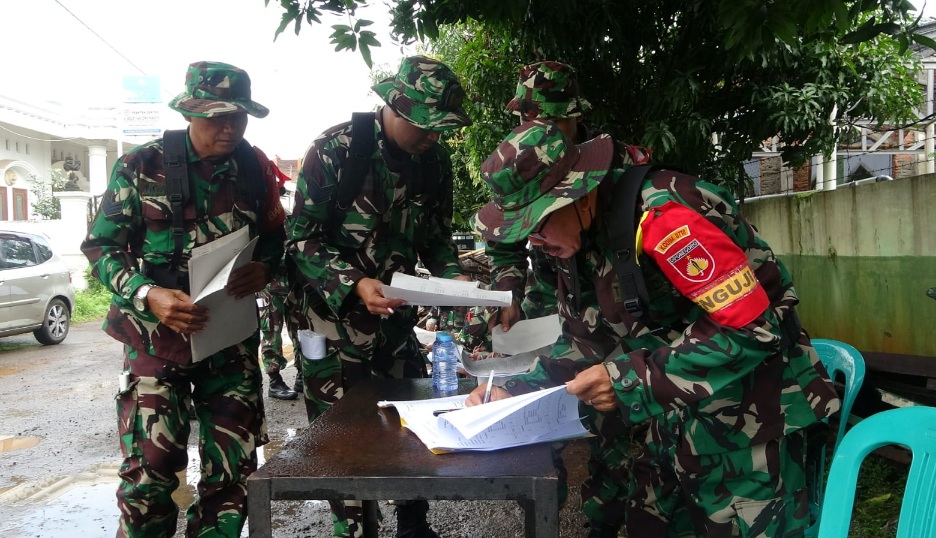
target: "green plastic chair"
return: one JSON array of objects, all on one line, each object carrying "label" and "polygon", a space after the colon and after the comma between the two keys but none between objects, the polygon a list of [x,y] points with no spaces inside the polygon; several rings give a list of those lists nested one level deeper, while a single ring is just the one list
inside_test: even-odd
[{"label": "green plastic chair", "polygon": [[[812,344],[833,382],[841,375],[844,379],[844,390],[839,417],[839,426],[833,446],[833,454],[845,435],[852,407],[863,382],[865,374],[865,365],[862,355],[853,346],[839,341],[824,339],[813,339]],[[811,466],[813,471],[808,490],[809,505],[812,524],[806,531],[806,537],[813,538],[818,535],[819,523],[823,509],[821,505],[823,497],[826,454],[826,449],[816,451]]]},{"label": "green plastic chair", "polygon": [[873,451],[887,445],[901,445],[912,451],[912,459],[897,526],[897,538],[936,538],[936,428],[936,407],[916,406],[885,411],[868,417],[851,429],[837,448],[830,467],[830,473],[822,505],[822,517],[819,527],[818,538],[847,538],[849,530],[860,466],[865,457]]}]

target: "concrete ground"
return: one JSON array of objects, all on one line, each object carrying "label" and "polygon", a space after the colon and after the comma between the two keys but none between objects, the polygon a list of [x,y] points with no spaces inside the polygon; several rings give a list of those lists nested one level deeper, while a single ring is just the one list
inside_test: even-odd
[{"label": "concrete ground", "polygon": [[[58,346],[41,346],[29,335],[0,338],[0,496],[0,536],[14,538],[60,538],[113,536],[116,530],[115,475],[121,459],[116,431],[114,399],[122,362],[120,345],[101,332],[98,321],[73,326],[67,339]],[[429,520],[443,538],[512,538],[523,536],[522,516],[515,502],[432,501]],[[327,505],[318,501],[276,501],[274,505],[274,538],[326,538],[332,534]],[[267,415],[271,443],[263,448],[263,458],[273,455],[306,423],[301,400],[287,401],[267,399]],[[570,501],[560,514],[560,529],[562,537],[583,537],[588,533],[578,508],[577,486],[584,476],[584,446],[578,441],[565,451],[570,473]],[[174,497],[183,508],[192,502],[198,471],[197,441],[194,435],[189,444],[190,464]],[[394,537],[395,525],[393,507],[381,502],[384,523],[380,537]],[[296,372],[289,366],[283,376],[291,385]],[[184,522],[180,521],[177,538],[183,537]]]}]

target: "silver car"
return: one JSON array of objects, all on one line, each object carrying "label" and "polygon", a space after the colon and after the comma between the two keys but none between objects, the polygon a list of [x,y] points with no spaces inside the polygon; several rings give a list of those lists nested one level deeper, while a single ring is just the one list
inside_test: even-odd
[{"label": "silver car", "polygon": [[28,233],[8,231],[0,231],[0,337],[31,332],[41,344],[50,345],[61,343],[68,334],[70,318],[75,304],[75,292],[72,286],[70,273],[64,262],[54,253],[45,237]]}]

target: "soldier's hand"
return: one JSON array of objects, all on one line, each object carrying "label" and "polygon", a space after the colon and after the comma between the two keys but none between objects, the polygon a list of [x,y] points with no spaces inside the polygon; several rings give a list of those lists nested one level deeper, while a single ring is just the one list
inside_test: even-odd
[{"label": "soldier's hand", "polygon": [[499,314],[490,318],[489,323],[489,330],[493,330],[496,325],[500,324],[503,331],[507,332],[521,317],[521,307],[515,299],[509,307],[503,307],[499,308]]},{"label": "soldier's hand", "polygon": [[603,364],[598,364],[579,373],[573,380],[566,383],[566,391],[574,396],[599,411],[608,412],[615,410],[617,406],[617,400],[608,371]]},{"label": "soldier's hand", "polygon": [[[465,405],[469,407],[482,404],[484,395],[486,388],[486,383],[482,383],[471,392],[466,400]],[[495,401],[510,398],[511,394],[502,388],[497,386],[492,386],[490,401]]]},{"label": "soldier's hand", "polygon": [[226,289],[228,294],[240,299],[249,295],[252,295],[263,290],[270,279],[270,274],[269,267],[264,262],[252,261],[251,262],[231,272]]},{"label": "soldier's hand", "polygon": [[382,291],[382,281],[370,278],[362,278],[355,283],[354,291],[365,305],[370,313],[376,315],[385,315],[392,314],[394,309],[404,305],[405,301],[401,299],[388,299],[383,296]]},{"label": "soldier's hand", "polygon": [[193,303],[191,297],[180,290],[156,287],[150,290],[146,298],[148,308],[161,322],[176,332],[187,335],[204,329],[206,324],[209,320],[208,311],[205,307]]}]

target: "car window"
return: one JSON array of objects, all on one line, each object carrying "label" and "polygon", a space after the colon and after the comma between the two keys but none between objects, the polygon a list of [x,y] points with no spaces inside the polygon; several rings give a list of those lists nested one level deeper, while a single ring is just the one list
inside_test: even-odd
[{"label": "car window", "polygon": [[5,237],[7,238],[0,238],[0,268],[8,269],[13,268],[26,267],[36,265],[36,259],[33,247],[32,242],[27,239]]},{"label": "car window", "polygon": [[52,252],[51,248],[48,244],[44,238],[37,236],[33,239],[38,257],[38,263],[41,264],[49,260],[52,256]]}]

